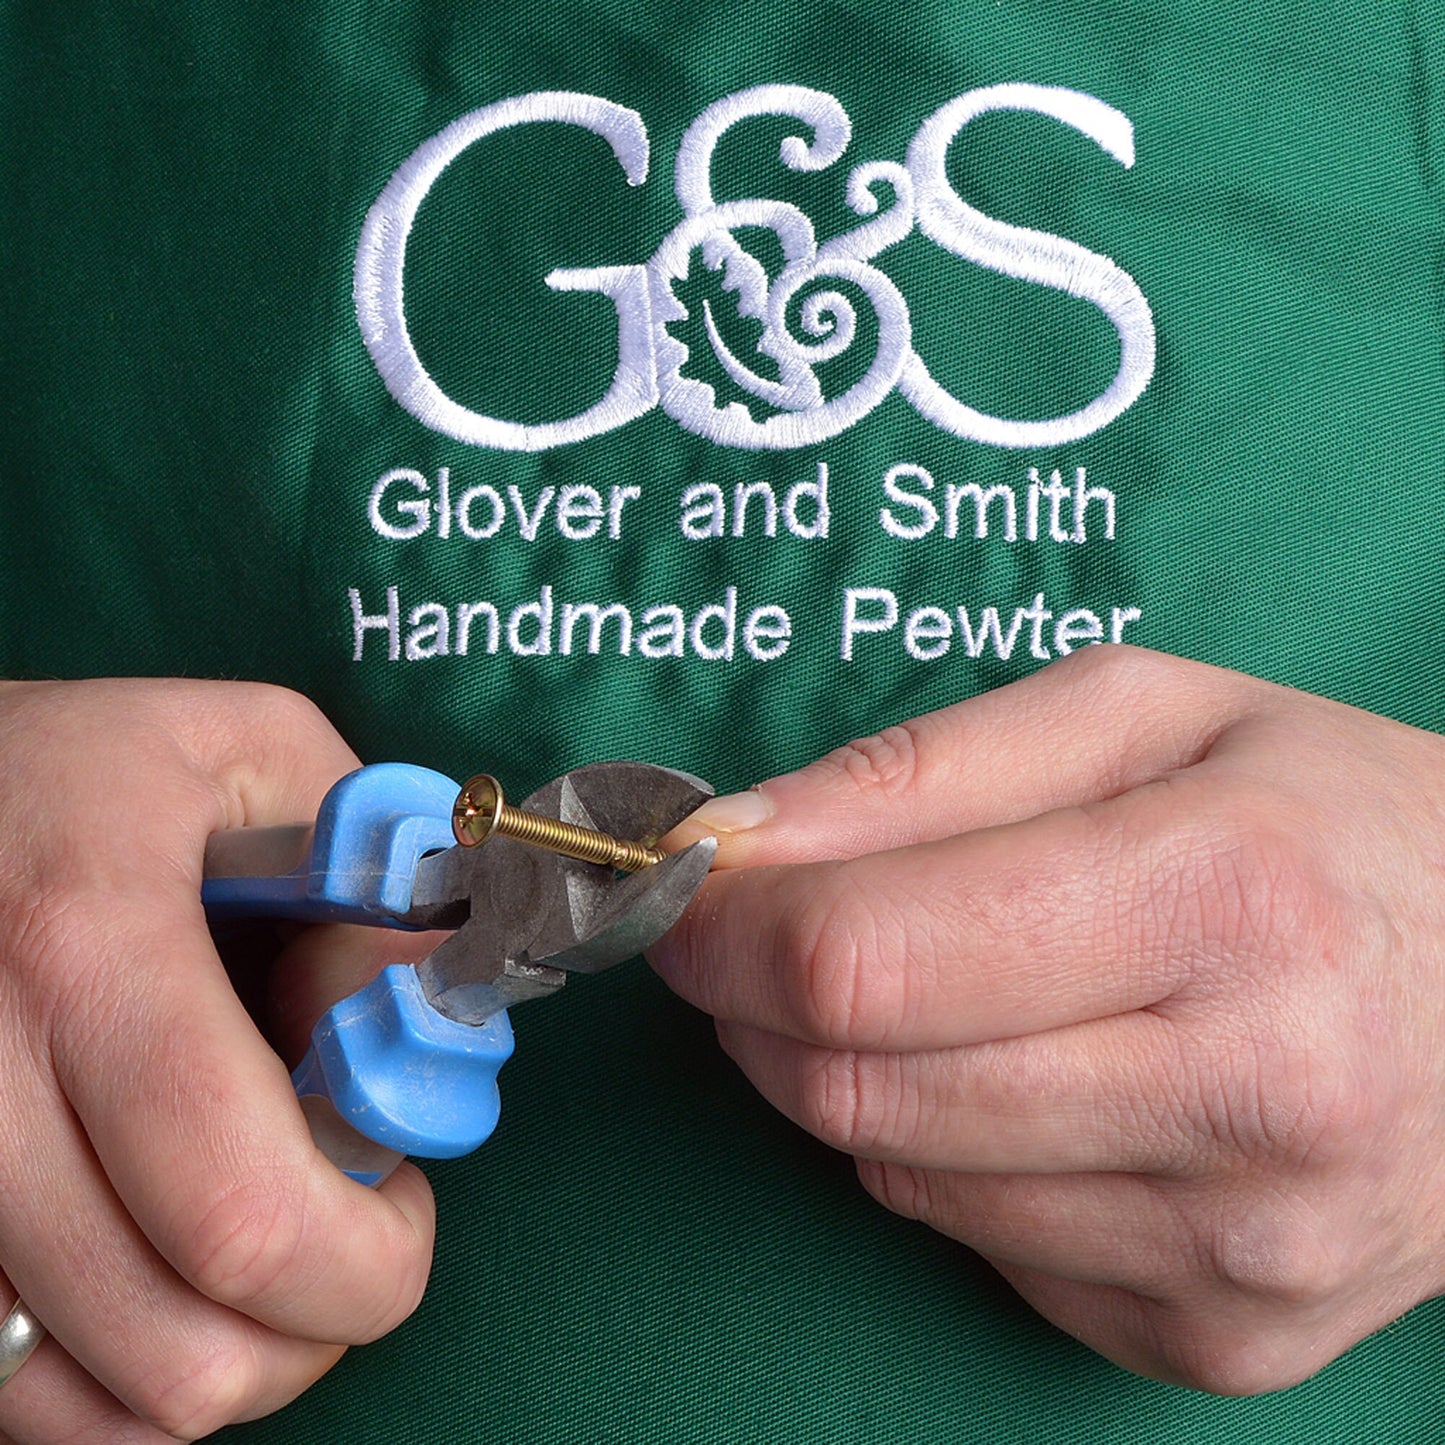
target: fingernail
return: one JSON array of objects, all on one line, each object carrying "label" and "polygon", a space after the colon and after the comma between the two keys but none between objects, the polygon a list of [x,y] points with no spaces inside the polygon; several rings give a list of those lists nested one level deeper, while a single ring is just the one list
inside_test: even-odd
[{"label": "fingernail", "polygon": [[714,798],[705,803],[688,818],[688,823],[699,825],[715,833],[729,834],[748,830],[765,822],[773,813],[772,805],[758,788]]}]

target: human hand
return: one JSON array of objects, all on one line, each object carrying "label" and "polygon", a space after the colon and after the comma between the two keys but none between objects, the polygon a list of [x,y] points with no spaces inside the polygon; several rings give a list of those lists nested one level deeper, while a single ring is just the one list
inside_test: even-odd
[{"label": "human hand", "polygon": [[673,841],[689,841],[710,818],[720,833],[719,867],[690,913],[653,952],[654,965],[680,994],[715,1016],[722,1044],[770,1102],[819,1138],[855,1156],[863,1185],[888,1208],[925,1222],[981,1252],[1045,1317],[1116,1362],[1148,1376],[1233,1395],[1294,1384],[1412,1305],[1445,1290],[1445,738],[1239,675],[1131,648],[1087,648],[1019,683],[852,744],[793,774],[713,805]]},{"label": "human hand", "polygon": [[[430,1187],[417,1169],[405,1164],[377,1191],[353,1183],[314,1149],[283,1064],[260,1036],[232,989],[209,935],[199,897],[206,836],[217,829],[313,817],[323,791],[357,760],[312,705],[281,689],[232,683],[107,681],[0,686],[0,1031],[0,1314],[20,1295],[50,1334],[0,1392],[0,1436],[22,1444],[186,1440],[281,1407],[328,1369],[347,1345],[379,1337],[411,1313],[425,1285],[434,1225]],[[309,930],[291,947],[292,962],[322,964],[327,931]],[[396,955],[398,935],[347,930]],[[316,986],[299,974],[292,986],[293,1002]]]}]

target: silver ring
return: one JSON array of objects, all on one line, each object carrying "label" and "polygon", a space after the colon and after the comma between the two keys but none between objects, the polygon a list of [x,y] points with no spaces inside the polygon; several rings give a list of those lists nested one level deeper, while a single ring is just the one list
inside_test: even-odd
[{"label": "silver ring", "polygon": [[0,1387],[4,1386],[19,1369],[46,1335],[46,1330],[18,1297],[0,1325]]}]

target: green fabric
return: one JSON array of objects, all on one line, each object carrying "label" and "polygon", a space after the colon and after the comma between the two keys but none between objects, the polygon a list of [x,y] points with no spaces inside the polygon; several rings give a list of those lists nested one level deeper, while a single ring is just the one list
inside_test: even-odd
[{"label": "green fabric", "polygon": [[[267,677],[313,695],[367,760],[403,758],[462,775],[485,765],[520,795],[565,767],[608,755],[644,756],[737,788],[880,726],[1037,668],[1026,617],[1010,655],[910,657],[900,623],[839,655],[845,589],[889,589],[902,610],[1046,606],[1045,651],[1065,611],[1138,609],[1126,639],[1241,669],[1434,728],[1442,723],[1441,514],[1435,470],[1445,438],[1441,301],[1445,27],[1434,1],[792,0],[460,4],[453,0],[180,5],[12,0],[0,4],[0,480],[0,670],[9,675],[168,674]],[[278,1418],[231,1431],[234,1441],[813,1441],[1420,1442],[1445,1437],[1445,1306],[1428,1304],[1295,1391],[1249,1402],[1217,1401],[1126,1376],[1038,1320],[965,1251],[870,1204],[842,1161],[770,1113],[711,1045],[709,1027],[636,964],[519,1014],[498,1135],[473,1158],[432,1169],[442,1221],[434,1285],[414,1321],[340,1368]],[[470,410],[534,425],[578,413],[605,392],[618,354],[612,302],[544,287],[554,267],[641,265],[680,221],[673,157],[694,116],[749,86],[788,83],[835,95],[853,122],[843,160],[811,174],[779,165],[778,142],[807,128],[774,117],[745,121],[718,147],[715,195],[787,200],[827,239],[861,224],[843,197],[853,163],[903,159],[922,122],[956,95],[1011,81],[1095,96],[1133,122],[1132,168],[1055,119],[1018,112],[981,116],[948,151],[952,187],[986,215],[1067,238],[1117,263],[1148,300],[1159,352],[1148,391],[1103,429],[1058,446],[999,448],[929,422],[898,390],[834,438],[792,450],[740,450],[688,433],[658,407],[602,436],[529,453],[468,444],[428,428],[389,396],[357,328],[352,266],[364,217],[407,156],[464,114],[510,97],[561,90],[605,98],[640,114],[652,145],[648,180],[631,188],[603,139],[570,125],[526,125],[482,139],[444,172],[419,213],[406,266],[407,322],[431,376]],[[1094,303],[968,263],[917,231],[873,260],[906,300],[915,348],[954,397],[997,417],[1055,418],[1101,395],[1120,361],[1115,328]],[[373,618],[397,587],[401,638],[437,653],[437,608],[490,601],[507,617],[548,585],[564,601],[699,611],[737,589],[740,629],[758,606],[788,612],[790,645],[774,659],[624,656],[609,625],[597,654],[517,655],[509,646],[390,661],[385,626],[355,634],[349,589]],[[1024,489],[1029,468],[1111,491],[1118,515],[1110,540],[1095,502],[1085,542],[973,537],[971,500],[958,536],[895,537],[880,524],[885,473],[906,463],[947,484]],[[543,489],[637,487],[612,537],[565,537],[547,512],[536,535],[383,537],[367,518],[373,485],[394,468],[537,502]],[[678,527],[688,486],[812,482],[829,474],[828,536],[746,533],[690,541]],[[700,317],[705,297],[733,351],[766,375],[757,325],[696,255],[685,283],[687,373],[769,417],[713,360]],[[857,383],[885,332],[856,286],[859,339],[819,373],[829,397]]]}]

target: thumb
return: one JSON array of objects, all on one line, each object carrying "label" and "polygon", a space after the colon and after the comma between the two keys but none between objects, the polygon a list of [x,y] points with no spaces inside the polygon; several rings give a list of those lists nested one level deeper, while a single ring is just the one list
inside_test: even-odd
[{"label": "thumb", "polygon": [[709,802],[663,841],[672,850],[711,835],[719,838],[718,869],[847,858],[1022,820],[1047,811],[1110,798],[1198,762],[1226,726],[1250,707],[1268,685],[1232,672],[1131,647],[1106,645],[1082,649],[1021,681],[848,743],[800,769]]}]

